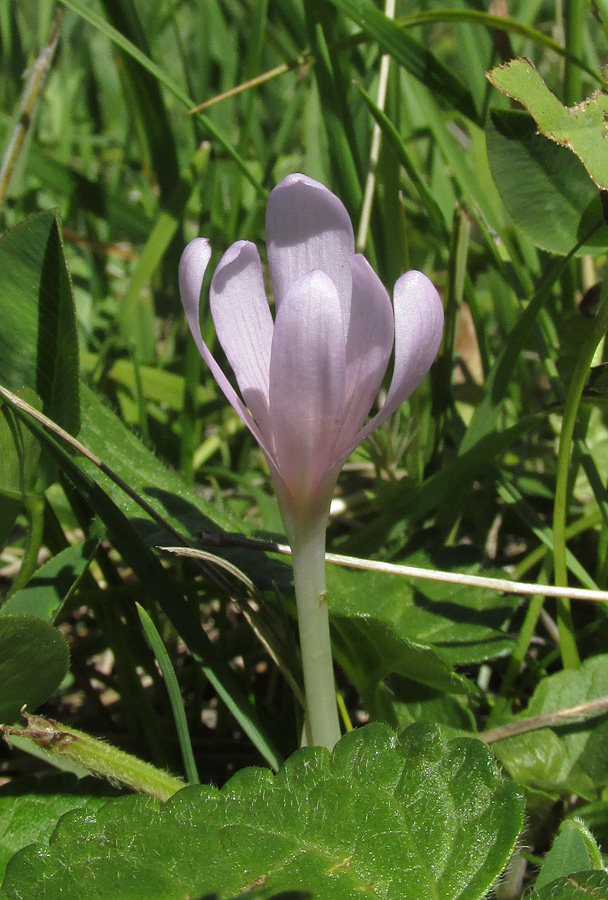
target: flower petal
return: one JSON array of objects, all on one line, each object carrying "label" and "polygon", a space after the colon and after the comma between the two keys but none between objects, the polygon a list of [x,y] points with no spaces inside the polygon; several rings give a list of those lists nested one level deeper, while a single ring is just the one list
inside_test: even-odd
[{"label": "flower petal", "polygon": [[278,310],[289,289],[303,275],[316,269],[323,271],[331,278],[338,292],[346,326],[348,321],[352,281],[349,260],[354,254],[354,236],[350,218],[342,202],[323,185],[301,174],[287,176],[270,194],[266,211],[266,229],[268,258],[273,285],[275,304]]},{"label": "flower petal", "polygon": [[200,293],[206,269],[211,256],[211,249],[208,241],[203,238],[197,238],[188,244],[182,255],[179,266],[179,284],[181,300],[189,327],[197,347],[219,386],[230,403],[256,439],[268,459],[273,458],[259,429],[245,405],[224,374],[202,339],[199,318]]},{"label": "flower petal", "polygon": [[392,352],[395,328],[393,308],[388,294],[382,283],[366,259],[358,253],[351,260],[353,287],[350,321],[346,347],[346,384],[345,388],[347,408],[342,427],[339,444],[350,443],[364,422],[378,393]]},{"label": "flower petal", "polygon": [[217,267],[210,286],[210,307],[218,339],[235,374],[243,398],[269,445],[273,444],[269,427],[268,400],[268,387],[271,345],[274,326],[264,288],[262,268],[258,251],[254,243],[239,241],[227,250]]},{"label": "flower petal", "polygon": [[443,333],[444,315],[441,299],[433,284],[423,273],[413,270],[398,278],[394,290],[395,336],[395,356],[392,380],[384,406],[359,433],[342,454],[343,459],[367,437],[370,432],[390,416],[411,394],[422,380],[430,368],[440,347]]},{"label": "flower petal", "polygon": [[276,316],[270,364],[270,413],[275,442],[277,465],[296,505],[302,501],[309,504],[314,500],[314,493],[320,479],[335,460],[335,445],[344,412],[345,357],[344,330],[338,293],[331,279],[324,273],[318,270],[302,276],[286,295]]}]

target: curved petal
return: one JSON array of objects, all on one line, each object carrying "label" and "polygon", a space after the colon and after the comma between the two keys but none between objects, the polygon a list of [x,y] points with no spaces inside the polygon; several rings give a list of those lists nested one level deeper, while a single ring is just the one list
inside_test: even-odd
[{"label": "curved petal", "polygon": [[266,232],[268,257],[273,286],[275,304],[278,310],[291,286],[303,275],[317,269],[326,273],[337,288],[346,325],[348,321],[352,281],[349,260],[354,254],[354,238],[352,224],[343,203],[323,185],[301,174],[293,174],[284,179],[270,193],[266,211]]},{"label": "curved petal", "polygon": [[228,249],[215,270],[210,288],[210,307],[218,339],[235,374],[243,398],[269,445],[272,444],[268,414],[268,387],[271,345],[274,326],[265,292],[260,257],[256,247],[252,242],[239,241]]},{"label": "curved petal", "polygon": [[444,315],[441,299],[433,284],[423,273],[413,270],[398,278],[394,290],[395,336],[395,356],[392,380],[384,406],[359,433],[341,455],[345,458],[367,437],[370,432],[390,416],[411,394],[422,380],[430,368],[440,347],[443,333]]},{"label": "curved petal", "polygon": [[179,267],[179,285],[181,300],[189,327],[197,347],[219,386],[230,403],[256,439],[269,461],[274,459],[259,429],[245,405],[224,374],[202,339],[199,318],[200,293],[206,269],[211,256],[211,249],[208,241],[203,238],[197,238],[188,244],[181,257]]},{"label": "curved petal", "polygon": [[275,443],[277,465],[296,506],[301,502],[309,507],[315,503],[315,490],[321,477],[335,460],[335,445],[344,412],[345,355],[344,330],[338,293],[331,279],[319,270],[303,275],[286,295],[276,317],[270,364],[270,413]]},{"label": "curved petal", "polygon": [[346,383],[345,390],[347,407],[338,444],[349,444],[364,422],[377,395],[389,361],[393,346],[395,329],[393,308],[388,294],[382,283],[365,258],[357,253],[350,262],[353,279],[353,290],[349,329],[346,345]]}]

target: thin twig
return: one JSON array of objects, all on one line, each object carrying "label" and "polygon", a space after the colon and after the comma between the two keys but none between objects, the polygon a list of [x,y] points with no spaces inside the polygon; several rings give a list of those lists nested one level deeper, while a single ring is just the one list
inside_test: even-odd
[{"label": "thin twig", "polygon": [[312,55],[309,51],[305,51],[297,57],[296,57],[265,72],[210,98],[194,107],[189,110],[190,115],[205,111],[218,103],[258,86],[276,77],[287,73],[292,70],[304,67],[313,59]]},{"label": "thin twig", "polygon": [[[565,588],[547,585],[517,582],[505,579],[465,574],[358,558],[339,554],[327,553],[325,557],[327,562],[345,567],[417,579],[435,581],[488,589],[510,594],[555,597],[567,596],[572,599],[599,602],[608,602],[608,591],[569,587]],[[199,533],[199,542],[208,546],[223,547],[239,547],[291,556],[291,548],[287,545],[269,541],[252,540],[239,535],[218,532],[210,533]],[[192,548],[176,548],[162,547],[165,551],[196,558],[198,551]]]},{"label": "thin twig", "polygon": [[602,697],[581,704],[571,708],[561,710],[557,712],[544,714],[513,722],[479,733],[478,737],[488,743],[499,741],[515,735],[521,734],[547,727],[553,727],[565,724],[574,719],[601,715],[608,710],[608,697]]}]

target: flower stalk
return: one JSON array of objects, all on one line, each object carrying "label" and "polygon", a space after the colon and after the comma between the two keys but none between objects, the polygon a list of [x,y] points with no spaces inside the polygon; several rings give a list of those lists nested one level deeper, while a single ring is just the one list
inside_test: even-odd
[{"label": "flower stalk", "polygon": [[332,749],[340,736],[340,732],[334,680],[326,589],[325,561],[326,521],[324,520],[298,531],[291,541],[294,583],[306,702],[305,717],[305,744],[318,745]]}]

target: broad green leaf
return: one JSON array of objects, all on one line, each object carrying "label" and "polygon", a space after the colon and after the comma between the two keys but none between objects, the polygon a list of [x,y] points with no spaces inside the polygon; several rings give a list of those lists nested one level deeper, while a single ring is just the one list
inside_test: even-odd
[{"label": "broad green leaf", "polygon": [[[451,665],[460,665],[492,659],[507,654],[513,646],[513,638],[502,630],[517,602],[513,597],[502,596],[495,591],[420,580],[411,581],[402,577],[373,572],[364,572],[328,566],[328,602],[332,616],[347,616],[364,620],[372,619],[384,624],[392,640],[401,640],[431,647],[440,658]],[[425,553],[418,553],[399,561],[410,565],[458,570],[461,566],[463,555],[451,552],[431,561]],[[465,566],[465,571],[479,573],[479,566]],[[419,674],[424,679],[422,669]]]},{"label": "broad green leaf", "polygon": [[0,383],[14,391],[27,387],[35,390],[42,400],[44,413],[74,435],[79,428],[78,348],[74,304],[69,276],[63,252],[58,222],[53,212],[44,212],[29,218],[0,237],[0,281],[3,285],[2,304],[2,328],[0,332]]},{"label": "broad green leaf", "polygon": [[561,825],[558,833],[538,875],[534,887],[539,890],[557,879],[569,876],[574,873],[597,869],[602,869],[602,858],[600,850],[592,835],[582,823],[573,819],[566,819]]},{"label": "broad green leaf", "polygon": [[334,645],[338,660],[360,692],[366,699],[370,690],[375,690],[377,683],[388,675],[398,674],[439,691],[464,693],[468,689],[466,679],[456,674],[449,665],[432,647],[409,640],[397,634],[395,628],[370,616],[336,616],[330,603],[331,625],[335,631]]},{"label": "broad green leaf", "polygon": [[324,748],[298,750],[276,776],[262,769],[245,769],[232,778],[222,790],[199,786],[183,789],[164,806],[148,799],[126,797],[110,801],[98,812],[75,811],[62,818],[48,846],[32,845],[9,861],[0,896],[4,900],[110,897],[114,900],[173,900],[210,895],[225,899],[254,886],[265,899],[282,890],[302,890],[316,897],[349,900],[356,896],[400,900],[475,900],[482,897],[506,863],[522,825],[523,803],[512,783],[503,780],[487,749],[474,739],[444,740],[436,727],[412,726],[397,739],[388,728],[376,724],[351,733],[340,741],[331,757]]},{"label": "broad green leaf", "polygon": [[[565,255],[591,230],[594,224],[603,222],[603,216],[600,195],[578,160],[565,149],[539,135],[534,122],[525,112],[493,110],[487,121],[486,134],[488,157],[493,178],[503,201],[516,226],[538,246],[553,253]],[[608,228],[602,223],[599,229],[576,254],[586,254],[604,249],[608,243]]]},{"label": "broad green leaf", "polygon": [[90,779],[79,783],[75,777],[62,775],[54,778],[22,778],[0,787],[0,883],[9,859],[18,851],[36,841],[47,842],[62,815],[70,810],[84,808],[92,812],[107,802],[109,793],[115,793],[101,782]]},{"label": "broad green leaf", "polygon": [[[581,721],[577,721],[554,728],[546,728],[498,741],[493,745],[494,750],[514,779],[523,785],[561,795],[576,793],[588,799],[596,799],[598,790],[608,784],[608,760],[605,749],[608,738],[608,714]],[[537,687],[525,712],[514,718],[517,720],[571,708],[591,700],[608,695],[608,655],[599,655],[585,661],[579,670],[561,672],[544,678]]]},{"label": "broad green leaf", "polygon": [[0,615],[15,614],[25,614],[35,616],[51,625],[59,613],[66,598],[73,590],[90,563],[99,542],[92,540],[72,545],[57,554],[41,566],[37,570],[26,586],[11,596],[0,609]]},{"label": "broad green leaf", "polygon": [[57,630],[36,617],[23,615],[0,616],[0,724],[9,724],[16,720],[24,704],[31,713],[58,688],[69,668],[69,652],[67,643]]},{"label": "broad green leaf", "polygon": [[605,145],[605,119],[608,112],[608,95],[602,90],[596,92],[582,103],[571,108],[565,107],[548,88],[532,63],[526,59],[516,59],[491,70],[488,77],[497,88],[526,107],[534,118],[540,132],[551,140],[568,148],[578,157],[599,189],[608,189],[608,164]]},{"label": "broad green leaf", "polygon": [[575,873],[558,879],[538,890],[535,889],[527,896],[527,900],[605,900],[608,896],[608,873],[597,871]]},{"label": "broad green leaf", "polygon": [[399,731],[418,721],[430,721],[442,727],[448,734],[458,735],[476,733],[475,720],[470,708],[471,704],[464,695],[460,696],[431,688],[422,684],[417,680],[409,679],[394,674],[378,684],[375,693],[366,701],[371,719],[385,722]]}]

